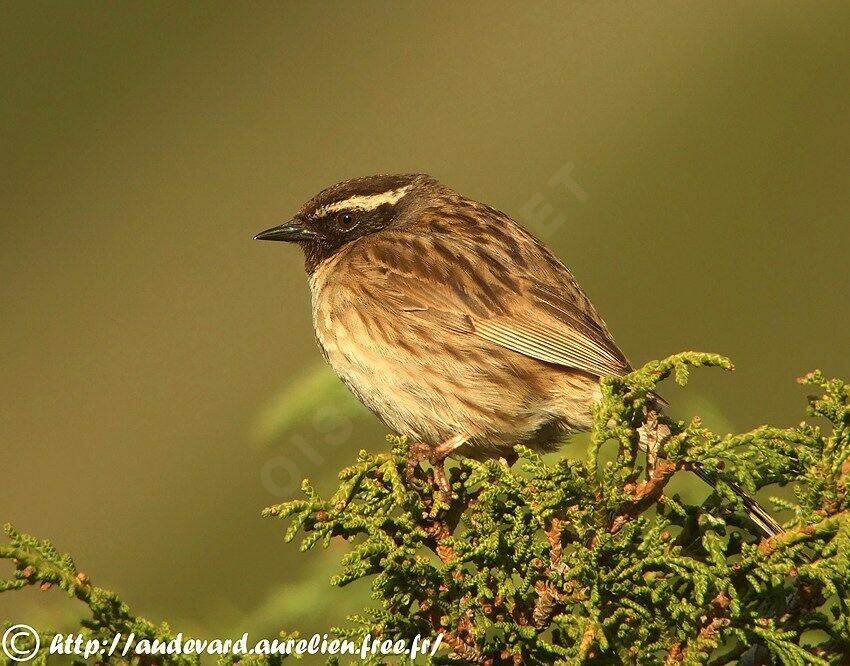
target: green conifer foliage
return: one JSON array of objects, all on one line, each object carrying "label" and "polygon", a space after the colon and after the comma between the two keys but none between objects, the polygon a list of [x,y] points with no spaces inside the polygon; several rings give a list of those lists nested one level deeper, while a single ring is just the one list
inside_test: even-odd
[{"label": "green conifer foliage", "polygon": [[[343,587],[362,578],[370,580],[374,604],[335,633],[359,640],[365,631],[389,638],[443,635],[435,663],[507,664],[850,664],[850,385],[814,372],[799,380],[817,391],[809,400],[808,413],[815,421],[787,429],[761,427],[743,434],[719,436],[695,418],[687,423],[657,417],[672,433],[658,459],[639,450],[639,435],[659,383],[670,376],[683,385],[694,366],[733,367],[718,355],[688,352],[653,362],[623,378],[606,378],[586,459],[549,462],[529,449],[519,449],[520,462],[457,460],[448,470],[454,496],[447,502],[440,496],[431,468],[417,468],[414,485],[406,481],[407,442],[393,437],[390,453],[360,453],[356,462],[340,472],[340,487],[330,499],[322,499],[305,480],[302,498],[266,509],[264,515],[287,519],[286,541],[300,537],[302,552],[341,538],[351,544],[331,584]],[[50,545],[6,528],[11,544],[0,547],[0,557],[15,561],[14,575],[0,585],[2,591],[45,582],[58,584],[91,607],[92,618],[83,625],[94,634],[133,627],[146,635],[170,635],[170,630],[133,617],[114,596],[81,580],[69,557],[60,557]],[[771,499],[787,531],[766,539],[748,517],[733,484],[753,493],[771,483],[791,487],[793,499]],[[670,479],[699,464],[717,477],[719,486],[700,505],[691,504],[665,490]],[[599,453],[616,449],[616,458],[602,465]]]}]

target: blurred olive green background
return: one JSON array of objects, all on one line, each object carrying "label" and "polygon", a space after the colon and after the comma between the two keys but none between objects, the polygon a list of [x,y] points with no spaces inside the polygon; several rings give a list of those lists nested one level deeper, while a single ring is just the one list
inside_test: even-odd
[{"label": "blurred olive green background", "polygon": [[[251,241],[254,233],[281,222],[317,190],[338,180],[367,173],[424,171],[519,218],[548,205],[558,228],[544,234],[590,293],[633,363],[688,349],[724,352],[736,361],[738,372],[700,371],[686,391],[669,390],[676,416],[700,413],[721,431],[802,419],[804,392],[793,379],[811,368],[850,377],[847,291],[850,206],[850,5],[843,3],[243,3],[4,3],[0,7],[2,172],[0,176],[0,421],[2,456],[0,519],[52,540],[100,585],[115,589],[138,612],[195,634],[223,637],[238,631],[327,630],[363,602],[363,588],[334,592],[326,583],[339,552],[306,556],[282,542],[282,525],[259,517],[260,508],[293,495],[295,477],[309,476],[325,492],[359,448],[381,449],[385,429],[337,388],[314,346],[302,260],[295,248]],[[55,592],[25,591],[0,598],[0,618],[59,626],[73,621],[83,609]],[[574,191],[548,184],[553,175],[571,163]]]}]

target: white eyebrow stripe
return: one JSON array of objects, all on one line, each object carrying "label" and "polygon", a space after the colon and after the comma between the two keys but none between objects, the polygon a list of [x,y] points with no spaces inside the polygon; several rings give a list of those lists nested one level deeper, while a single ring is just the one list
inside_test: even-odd
[{"label": "white eyebrow stripe", "polygon": [[403,187],[381,193],[369,195],[356,195],[344,200],[325,205],[317,209],[311,216],[313,218],[318,218],[330,213],[345,210],[355,209],[365,211],[371,211],[384,204],[395,204],[410,190],[411,184]]}]

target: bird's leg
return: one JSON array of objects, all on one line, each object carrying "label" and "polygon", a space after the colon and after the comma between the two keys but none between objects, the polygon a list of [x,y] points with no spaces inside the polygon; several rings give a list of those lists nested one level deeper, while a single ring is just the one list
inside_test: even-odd
[{"label": "bird's leg", "polygon": [[434,469],[434,476],[443,499],[448,502],[451,497],[451,489],[444,468],[444,460],[467,440],[467,436],[457,435],[447,440],[435,447],[431,447],[423,443],[418,443],[411,446],[406,469],[406,475],[409,482],[414,480],[416,467],[422,460],[428,460]]},{"label": "bird's leg", "polygon": [[468,437],[464,435],[457,435],[450,438],[439,445],[433,450],[433,455],[443,460],[465,443],[468,439]]}]

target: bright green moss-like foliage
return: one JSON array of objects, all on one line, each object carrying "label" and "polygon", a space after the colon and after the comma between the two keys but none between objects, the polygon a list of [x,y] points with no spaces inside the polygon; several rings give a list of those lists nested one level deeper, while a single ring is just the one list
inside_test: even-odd
[{"label": "bright green moss-like foliage", "polygon": [[[819,390],[809,401],[808,413],[818,422],[787,429],[764,427],[740,435],[716,436],[697,419],[685,424],[659,418],[672,432],[659,459],[649,461],[637,443],[658,383],[671,375],[683,385],[692,366],[732,367],[728,360],[713,354],[685,353],[646,365],[624,378],[605,378],[587,458],[550,463],[526,448],[512,469],[502,461],[459,460],[448,470],[454,496],[446,503],[438,492],[431,469],[417,468],[413,485],[406,480],[407,443],[394,438],[390,453],[374,455],[361,452],[355,464],[340,473],[341,485],[331,499],[321,499],[305,480],[304,498],[268,508],[265,515],[288,519],[287,541],[300,535],[302,551],[342,538],[352,545],[332,583],[341,587],[361,579],[370,579],[374,604],[336,634],[359,639],[365,631],[388,638],[444,635],[436,663],[523,664],[849,664],[850,655],[850,385],[815,372],[800,381]],[[133,625],[149,633],[169,634],[169,630],[135,618],[114,597],[78,581],[72,562],[59,557],[50,546],[9,531],[11,544],[0,548],[0,556],[15,560],[15,572],[2,589],[55,582],[92,607],[93,619],[85,625],[94,633]],[[774,499],[776,510],[784,509],[786,533],[764,539],[729,484],[738,484],[752,493],[769,483],[789,486],[794,500]],[[669,480],[698,464],[717,477],[719,487],[699,506],[664,491]],[[616,451],[616,459],[599,464],[602,449]]]}]

